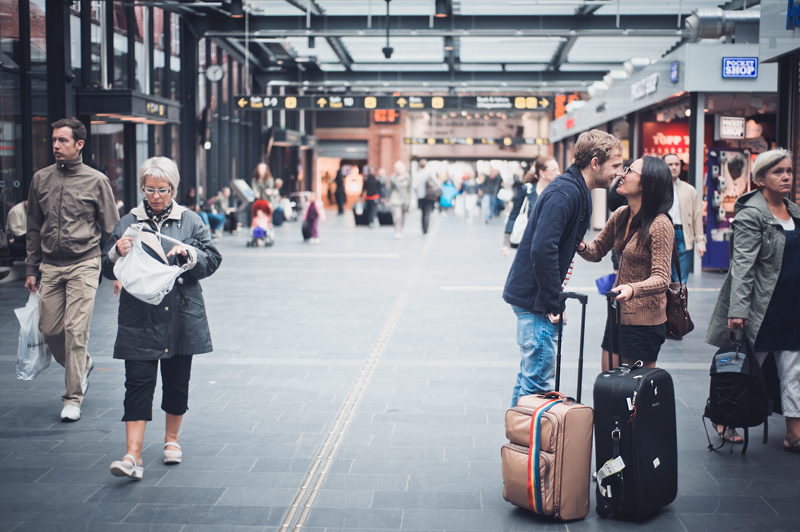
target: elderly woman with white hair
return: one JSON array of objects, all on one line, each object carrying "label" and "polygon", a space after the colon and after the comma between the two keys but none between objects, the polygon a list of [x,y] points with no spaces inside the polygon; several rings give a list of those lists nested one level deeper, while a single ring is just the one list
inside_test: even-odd
[{"label": "elderly woman with white hair", "polygon": [[142,451],[146,422],[152,420],[152,404],[160,364],[163,394],[161,407],[166,413],[164,460],[167,464],[180,463],[182,456],[178,435],[184,414],[188,408],[188,393],[193,355],[212,352],[212,345],[202,292],[199,281],[213,274],[219,267],[222,257],[212,242],[208,228],[196,213],[179,205],[173,200],[180,181],[178,169],[173,161],[164,157],[154,157],[144,162],[138,171],[138,184],[145,198],[140,204],[119,220],[103,252],[102,263],[103,276],[115,281],[115,295],[120,288],[114,273],[114,267],[118,260],[130,253],[133,243],[131,238],[123,235],[131,224],[143,224],[144,228],[181,242],[186,245],[173,245],[159,238],[164,254],[170,265],[188,265],[188,269],[178,278],[171,291],[157,306],[137,299],[121,287],[117,334],[113,358],[125,360],[126,389],[123,420],[126,424],[127,452],[123,459],[111,463],[111,474],[141,480],[143,473]]},{"label": "elderly woman with white hair", "polygon": [[[786,451],[800,453],[800,329],[797,325],[797,318],[800,314],[800,208],[785,196],[792,192],[793,170],[791,153],[781,148],[760,154],[754,161],[752,174],[760,189],[740,196],[735,203],[735,217],[731,227],[731,265],[721,289],[707,332],[706,342],[719,347],[729,343],[727,329],[742,329],[762,365],[770,352],[774,354],[780,381],[781,408],[786,421],[787,432],[783,445]],[[725,442],[738,443],[743,441],[733,428],[714,426]]]}]

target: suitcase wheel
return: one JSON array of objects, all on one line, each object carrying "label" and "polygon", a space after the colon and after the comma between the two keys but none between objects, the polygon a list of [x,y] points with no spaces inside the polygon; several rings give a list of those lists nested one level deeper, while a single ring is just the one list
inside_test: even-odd
[{"label": "suitcase wheel", "polygon": [[602,518],[606,518],[612,513],[607,505],[603,503],[599,503],[596,507],[596,513]]}]

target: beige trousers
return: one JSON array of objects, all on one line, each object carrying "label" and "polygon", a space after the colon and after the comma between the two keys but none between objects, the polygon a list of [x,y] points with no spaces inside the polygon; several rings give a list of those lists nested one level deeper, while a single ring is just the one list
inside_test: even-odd
[{"label": "beige trousers", "polygon": [[60,267],[46,264],[40,264],[41,281],[40,286],[40,327],[46,342],[50,348],[56,361],[65,368],[65,379],[66,391],[62,398],[63,405],[81,406],[83,398],[82,380],[92,360],[87,351],[90,323],[92,317],[95,295],[99,282],[101,258],[97,257],[73,265]]}]

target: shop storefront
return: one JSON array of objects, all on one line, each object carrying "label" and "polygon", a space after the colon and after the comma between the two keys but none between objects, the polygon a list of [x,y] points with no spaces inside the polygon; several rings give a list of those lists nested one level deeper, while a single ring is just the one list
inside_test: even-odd
[{"label": "shop storefront", "polygon": [[800,118],[798,114],[800,110],[800,4],[795,0],[761,0],[760,47],[760,62],[765,63],[775,63],[778,67],[778,98],[780,111],[776,130],[777,144],[792,151],[794,159],[794,170],[795,180],[792,195],[794,202],[800,201]]},{"label": "shop storefront", "polygon": [[[63,117],[76,117],[86,125],[88,135],[83,153],[83,162],[107,174],[122,210],[128,210],[141,199],[135,183],[136,168],[149,156],[167,156],[177,161],[183,182],[178,199],[191,187],[203,186],[208,197],[235,178],[249,178],[262,152],[260,130],[263,113],[243,113],[234,104],[231,95],[243,92],[254,81],[245,77],[244,58],[214,40],[200,38],[182,15],[164,8],[117,1],[63,2],[52,0],[0,0],[0,51],[3,55],[0,67],[0,217],[4,221],[9,208],[25,198],[34,172],[53,163],[50,124]],[[206,71],[215,64],[222,75],[206,76]]]},{"label": "shop storefront", "polygon": [[[704,206],[704,221],[708,243],[706,256],[695,262],[694,270],[696,274],[703,268],[724,269],[728,267],[728,231],[735,199],[749,188],[749,168],[755,155],[776,146],[778,117],[777,70],[776,65],[759,65],[755,72],[747,72],[748,77],[725,77],[724,65],[729,58],[747,58],[748,65],[758,63],[757,44],[687,44],[670,53],[657,63],[636,73],[628,80],[598,94],[584,105],[551,124],[551,141],[556,143],[555,153],[562,156],[560,163],[568,164],[576,137],[584,131],[595,128],[610,132],[622,140],[627,161],[646,155],[661,157],[669,153],[676,153],[684,163],[681,178],[695,186]],[[594,191],[596,209],[603,192]],[[734,124],[739,127],[724,129]]]}]

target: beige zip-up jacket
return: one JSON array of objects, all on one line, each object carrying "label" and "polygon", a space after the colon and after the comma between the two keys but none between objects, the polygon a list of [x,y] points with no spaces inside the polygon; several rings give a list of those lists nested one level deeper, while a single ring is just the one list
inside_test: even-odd
[{"label": "beige zip-up jacket", "polygon": [[706,239],[703,227],[702,218],[702,206],[696,190],[693,186],[679,179],[676,184],[676,188],[681,216],[681,220],[686,251],[694,248],[695,241],[703,244],[701,250],[705,250]]},{"label": "beige zip-up jacket", "polygon": [[34,175],[29,193],[27,215],[27,256],[26,263],[28,276],[38,276],[40,263],[58,266],[66,266],[79,263],[101,255],[100,245],[101,233],[108,239],[118,220],[119,216],[109,179],[103,174],[82,163],[82,156],[67,162],[58,162],[39,171]]}]

